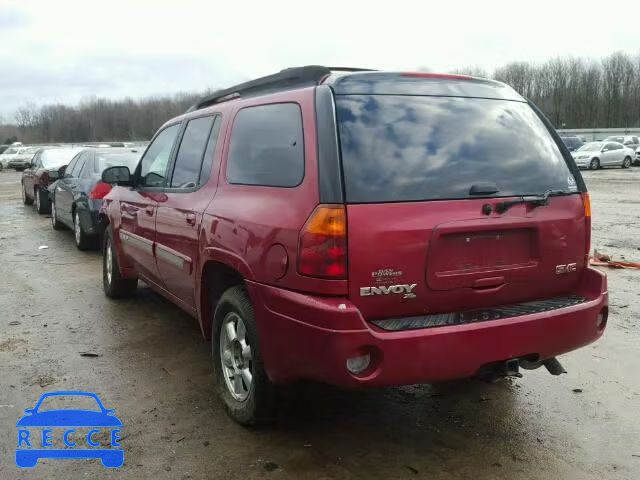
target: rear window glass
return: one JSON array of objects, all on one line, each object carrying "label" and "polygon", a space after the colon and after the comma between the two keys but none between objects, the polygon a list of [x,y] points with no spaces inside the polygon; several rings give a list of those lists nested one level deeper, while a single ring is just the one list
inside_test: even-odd
[{"label": "rear window glass", "polygon": [[549,190],[576,191],[576,183],[557,146],[542,122],[526,103],[511,101],[474,98],[400,96],[391,95],[346,95],[336,97],[337,111],[347,202],[355,203],[411,201],[470,198],[470,188],[475,184],[495,183],[499,191],[494,196],[539,194]]},{"label": "rear window glass", "polygon": [[227,163],[227,178],[230,183],[267,186],[292,187],[296,186],[301,182],[304,175],[304,153],[302,119],[300,107],[292,103],[285,103],[244,108],[237,115],[232,129],[230,150]]},{"label": "rear window glass", "polygon": [[111,153],[113,152],[96,152],[95,156],[93,173],[99,176],[106,168],[114,166],[127,166],[132,173],[135,170],[142,154],[142,150],[138,151],[122,152]]},{"label": "rear window glass", "polygon": [[57,149],[44,150],[41,155],[40,159],[43,165],[43,167],[49,169],[58,168],[62,166],[68,165],[73,157],[83,149],[77,149],[61,148]]}]

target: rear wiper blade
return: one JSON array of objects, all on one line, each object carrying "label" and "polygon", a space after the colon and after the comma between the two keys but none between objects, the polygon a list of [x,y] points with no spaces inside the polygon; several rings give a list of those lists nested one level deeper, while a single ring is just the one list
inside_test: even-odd
[{"label": "rear wiper blade", "polygon": [[497,213],[501,214],[505,212],[514,205],[528,203],[535,207],[548,205],[549,201],[549,197],[568,194],[567,192],[560,190],[547,190],[542,194],[530,196],[523,196],[515,200],[505,201],[498,203],[495,208]]}]

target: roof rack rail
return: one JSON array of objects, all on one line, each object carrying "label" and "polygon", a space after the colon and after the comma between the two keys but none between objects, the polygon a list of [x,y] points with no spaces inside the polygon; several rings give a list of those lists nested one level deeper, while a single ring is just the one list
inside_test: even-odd
[{"label": "roof rack rail", "polygon": [[333,71],[347,72],[374,71],[370,69],[345,67],[328,67],[317,65],[311,65],[307,66],[287,68],[277,73],[243,83],[224,89],[218,90],[212,94],[204,97],[189,109],[188,112],[205,108],[218,103],[241,97],[247,97],[308,86],[318,85],[323,79]]}]

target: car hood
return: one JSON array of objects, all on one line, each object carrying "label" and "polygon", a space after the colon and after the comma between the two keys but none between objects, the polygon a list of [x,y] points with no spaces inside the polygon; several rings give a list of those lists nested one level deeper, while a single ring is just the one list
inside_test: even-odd
[{"label": "car hood", "polygon": [[112,427],[122,427],[122,422],[115,416],[100,412],[85,410],[61,409],[59,410],[52,410],[25,415],[16,424],[17,427]]}]

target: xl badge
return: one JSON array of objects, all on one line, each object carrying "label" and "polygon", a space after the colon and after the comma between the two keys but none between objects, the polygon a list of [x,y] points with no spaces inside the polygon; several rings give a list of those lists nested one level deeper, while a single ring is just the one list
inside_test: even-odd
[{"label": "xl badge", "polygon": [[382,286],[360,287],[360,295],[363,296],[380,295],[399,294],[403,295],[403,299],[407,299],[413,298],[417,297],[413,291],[418,284],[403,284],[399,285],[386,285]]}]

